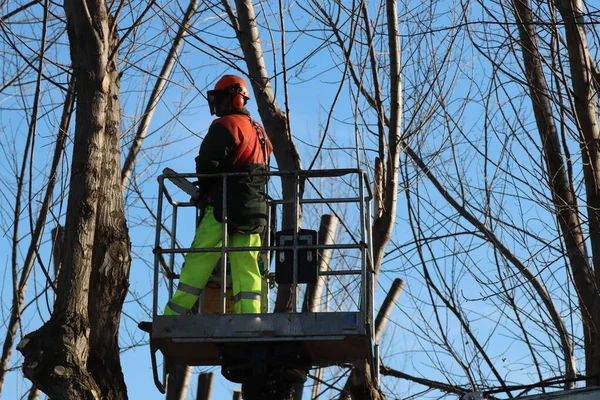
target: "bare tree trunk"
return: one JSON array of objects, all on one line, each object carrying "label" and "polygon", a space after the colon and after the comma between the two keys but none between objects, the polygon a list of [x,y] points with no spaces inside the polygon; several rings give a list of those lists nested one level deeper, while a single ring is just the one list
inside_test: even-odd
[{"label": "bare tree trunk", "polygon": [[[299,153],[287,128],[287,116],[280,108],[275,100],[270,80],[264,62],[264,56],[257,27],[253,4],[251,0],[236,0],[237,19],[226,0],[222,0],[234,28],[247,65],[250,79],[256,99],[259,112],[266,131],[273,145],[273,152],[280,170],[289,171],[294,171],[302,169]],[[279,285],[274,310],[278,312],[291,311],[292,307],[297,307],[291,304],[291,285]],[[286,204],[283,209],[282,222],[282,228],[293,228],[296,222],[301,228],[301,210],[298,210],[299,215],[295,214],[293,204]],[[283,199],[288,201],[294,198],[297,188],[295,179],[282,179],[282,191]],[[303,183],[300,181],[300,195],[303,190]]]},{"label": "bare tree trunk", "polygon": [[[347,400],[350,395],[353,400],[368,399],[382,399],[382,394],[376,391],[370,381],[372,378],[366,360],[358,360],[355,364],[353,369],[349,377],[339,398],[341,400]],[[377,343],[389,319],[394,305],[401,294],[405,286],[405,282],[397,277],[393,282],[382,304],[375,321],[375,340]]]},{"label": "bare tree trunk", "polygon": [[[563,159],[563,152],[560,139],[554,122],[552,109],[549,99],[549,92],[543,70],[542,59],[537,42],[537,36],[533,22],[533,17],[528,0],[513,0],[513,6],[519,29],[519,33],[527,79],[530,87],[530,95],[538,129],[542,143],[544,156],[548,170],[548,180],[555,206],[555,210],[567,251],[567,255],[580,293],[580,302],[584,310],[588,308],[583,297],[589,297],[590,289],[593,293],[593,280],[589,273],[591,272],[580,218],[578,214],[578,204],[575,189],[570,185]],[[565,363],[567,379],[575,377],[576,369],[572,345],[566,330],[554,321],[559,331],[563,356]],[[574,387],[574,383],[570,383],[568,387]]]},{"label": "bare tree trunk", "polygon": [[390,319],[391,313],[394,306],[405,287],[407,283],[401,279],[397,278],[393,282],[386,296],[375,319],[375,339],[378,343],[380,337],[384,330],[388,320]]},{"label": "bare tree trunk", "polygon": [[38,400],[40,396],[40,391],[34,386],[32,386],[30,390],[28,395],[27,400]]},{"label": "bare tree trunk", "polygon": [[[320,276],[316,284],[307,284],[302,310],[302,312],[318,312],[320,307],[320,303],[322,299],[323,291],[324,279]],[[321,218],[321,222],[319,227],[317,243],[320,245],[333,245],[338,223],[338,218],[334,215],[323,215]],[[332,253],[331,249],[320,249],[318,253],[318,268],[319,272],[326,271],[329,267]]]},{"label": "bare tree trunk", "polygon": [[168,379],[166,400],[185,400],[187,396],[192,370],[190,366],[182,364],[168,364]]},{"label": "bare tree trunk", "polygon": [[[302,308],[302,312],[318,312],[322,298],[324,281],[323,277],[319,277],[317,283],[307,285]],[[320,245],[330,245],[334,243],[335,235],[337,229],[338,219],[335,215],[322,215],[318,235],[317,243]],[[319,262],[318,268],[319,272],[327,271],[331,258],[332,249],[320,249],[318,258]],[[295,386],[294,395],[294,400],[301,400],[303,395],[304,384],[299,384]]]},{"label": "bare tree trunk", "polygon": [[346,400],[350,399],[355,400],[385,400],[386,398],[376,385],[374,378],[371,373],[371,369],[367,361],[368,360],[357,360],[354,364],[352,371],[347,382],[347,387],[345,387],[340,397],[340,400]]},{"label": "bare tree trunk", "polygon": [[375,193],[382,193],[383,206],[374,221],[372,229],[373,237],[374,268],[377,276],[386,246],[390,239],[396,217],[396,208],[398,192],[398,173],[401,144],[402,98],[400,52],[398,25],[398,13],[396,0],[386,0],[386,7],[388,41],[390,65],[390,115],[388,124],[387,157],[385,168],[385,173],[381,179],[385,186],[380,188],[375,188]]},{"label": "bare tree trunk", "polygon": [[77,109],[69,196],[65,228],[64,261],[59,278],[59,288],[52,316],[39,330],[27,335],[18,348],[24,355],[23,374],[52,399],[126,399],[127,395],[120,364],[117,340],[121,306],[127,290],[130,259],[130,247],[123,209],[122,192],[120,182],[120,156],[119,147],[120,125],[119,87],[116,60],[117,29],[115,23],[110,17],[104,1],[64,0],[74,73],[76,78]]},{"label": "bare tree trunk", "polygon": [[598,145],[600,138],[600,128],[598,124],[597,93],[594,86],[593,67],[584,28],[584,18],[581,0],[568,0],[563,1],[554,1],[565,23],[565,29],[573,89],[577,124],[582,137],[581,144],[582,162],[586,191],[589,233],[594,270],[587,264],[572,265],[573,271],[582,309],[585,337],[586,375],[593,377],[587,380],[587,385],[591,386],[600,385],[600,194],[600,149]]},{"label": "bare tree trunk", "polygon": [[210,400],[211,396],[214,373],[210,372],[206,373],[200,373],[198,376],[198,383],[196,400]]},{"label": "bare tree trunk", "polygon": [[[387,154],[385,166],[382,159],[377,160],[379,165],[375,183],[375,192],[381,200],[372,228],[373,244],[373,266],[375,277],[375,286],[386,246],[391,237],[396,217],[396,211],[398,191],[398,173],[401,141],[402,98],[400,52],[398,25],[398,13],[396,0],[386,0],[386,7],[389,57],[390,79],[390,108],[389,112],[387,145],[382,139],[378,144],[386,149],[380,154]],[[375,400],[386,399],[377,386],[367,360],[357,360],[348,381],[348,388],[343,392],[352,394],[352,400]],[[377,71],[374,57],[371,57],[372,63],[371,68]],[[379,115],[380,120],[384,119],[384,115]],[[362,6],[366,9],[366,2]],[[370,52],[374,51],[371,45]],[[367,15],[366,10],[362,11]],[[384,132],[380,132],[381,137]]]},{"label": "bare tree trunk", "polygon": [[[118,339],[121,311],[129,286],[130,254],[131,246],[124,212],[123,193],[120,177],[120,126],[121,110],[119,92],[119,74],[115,57],[108,62],[107,73],[109,85],[105,127],[105,147],[101,173],[100,199],[97,213],[97,222],[94,240],[93,259],[89,293],[90,345],[91,350],[88,367],[100,389],[102,399],[127,399],[126,387],[121,367]],[[109,51],[116,54],[118,40],[116,22],[110,15],[111,36]]]}]

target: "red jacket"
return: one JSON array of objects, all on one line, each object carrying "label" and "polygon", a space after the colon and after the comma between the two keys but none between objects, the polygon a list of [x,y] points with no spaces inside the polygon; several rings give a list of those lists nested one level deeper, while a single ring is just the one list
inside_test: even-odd
[{"label": "red jacket", "polygon": [[[221,117],[213,121],[201,145],[199,154],[196,158],[196,172],[200,174],[214,174],[234,172],[258,173],[267,171],[268,160],[272,151],[272,146],[261,125],[257,122],[252,120],[247,110],[243,109],[235,113]],[[227,215],[229,224],[233,226],[267,226],[267,208],[265,190],[267,179],[265,175],[247,175],[241,176],[235,176],[227,178]],[[223,202],[222,178],[199,178],[201,193],[205,194],[215,209],[215,218],[220,222],[222,218]]]}]

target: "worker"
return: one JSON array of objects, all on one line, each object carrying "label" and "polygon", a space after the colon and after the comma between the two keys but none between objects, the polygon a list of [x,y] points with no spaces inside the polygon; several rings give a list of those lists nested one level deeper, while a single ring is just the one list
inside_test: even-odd
[{"label": "worker", "polygon": [[[195,159],[197,174],[250,173],[245,175],[226,176],[226,193],[223,197],[223,176],[198,178],[199,196],[197,205],[201,210],[201,217],[191,248],[222,248],[223,226],[223,209],[226,208],[227,236],[227,247],[261,247],[260,235],[267,225],[267,207],[265,191],[267,176],[253,173],[266,173],[272,146],[261,125],[252,119],[245,106],[250,98],[248,87],[243,79],[235,75],[224,75],[217,82],[213,90],[206,92],[211,115],[219,117],[213,121],[201,145],[198,155]],[[164,315],[184,315],[188,313],[199,297],[220,257],[221,252],[188,252],[185,257],[177,290],[164,309]],[[254,314],[261,311],[261,277],[258,264],[258,250],[228,251],[227,256],[230,262],[235,313]]]}]

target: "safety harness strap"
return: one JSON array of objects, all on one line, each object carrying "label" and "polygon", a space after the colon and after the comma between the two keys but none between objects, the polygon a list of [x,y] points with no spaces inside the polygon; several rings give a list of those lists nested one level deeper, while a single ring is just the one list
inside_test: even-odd
[{"label": "safety harness strap", "polygon": [[245,146],[244,151],[240,154],[235,163],[237,165],[242,165],[246,164],[251,157],[254,150],[256,146],[256,140],[261,144],[261,148],[265,161],[265,165],[267,165],[266,142],[265,133],[262,127],[255,121],[249,116],[250,122],[254,129],[256,134],[252,143]]}]

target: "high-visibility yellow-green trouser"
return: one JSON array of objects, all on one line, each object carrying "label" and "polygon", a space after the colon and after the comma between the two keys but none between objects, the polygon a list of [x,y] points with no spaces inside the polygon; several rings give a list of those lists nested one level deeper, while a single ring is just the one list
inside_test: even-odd
[{"label": "high-visibility yellow-green trouser", "polygon": [[[186,315],[194,305],[206,284],[221,255],[221,252],[190,252],[186,254],[177,289],[165,308],[164,315]],[[235,313],[260,313],[261,293],[261,278],[257,261],[259,250],[255,251],[229,251],[227,255],[230,261],[235,309]],[[213,207],[207,206],[201,221],[196,230],[195,237],[192,244],[192,248],[222,248],[222,223],[215,220]],[[230,233],[228,237],[228,247],[259,247],[261,242],[260,235],[256,233]]]}]

